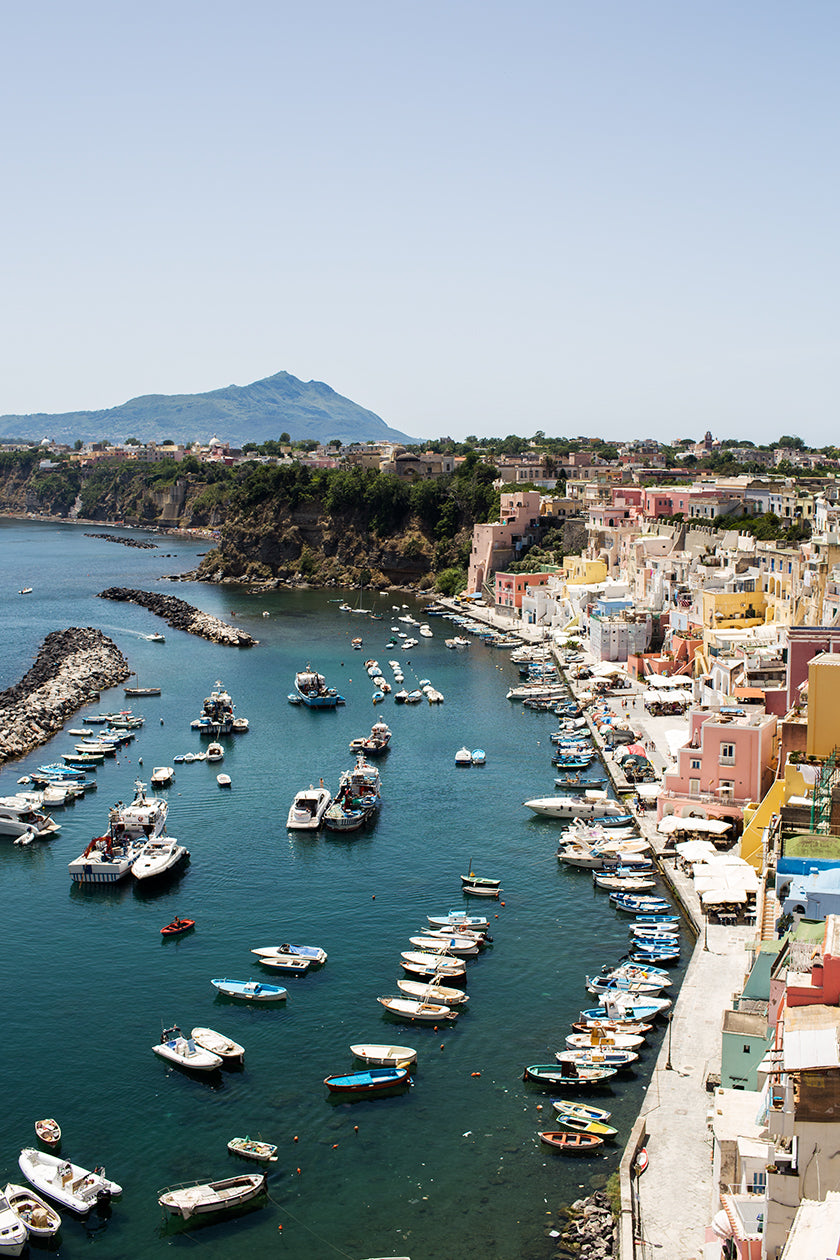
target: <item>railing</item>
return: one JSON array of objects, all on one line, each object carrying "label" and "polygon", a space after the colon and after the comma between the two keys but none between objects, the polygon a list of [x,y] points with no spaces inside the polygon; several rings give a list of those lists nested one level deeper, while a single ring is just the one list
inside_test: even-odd
[{"label": "railing", "polygon": [[686,791],[678,791],[670,789],[660,791],[660,797],[692,803],[699,802],[727,806],[731,805],[741,807],[750,803],[750,798],[739,798],[726,792],[718,794],[705,792],[693,793]]}]

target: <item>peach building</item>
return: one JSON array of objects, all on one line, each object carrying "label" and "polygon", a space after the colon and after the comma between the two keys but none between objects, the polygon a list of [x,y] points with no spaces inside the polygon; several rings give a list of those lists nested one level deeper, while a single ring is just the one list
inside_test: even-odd
[{"label": "peach building", "polygon": [[471,594],[480,593],[485,582],[491,580],[494,573],[505,568],[517,555],[522,548],[535,540],[540,522],[540,504],[541,496],[539,491],[523,491],[502,494],[500,504],[500,521],[496,523],[481,523],[474,526],[468,576],[467,592]]}]

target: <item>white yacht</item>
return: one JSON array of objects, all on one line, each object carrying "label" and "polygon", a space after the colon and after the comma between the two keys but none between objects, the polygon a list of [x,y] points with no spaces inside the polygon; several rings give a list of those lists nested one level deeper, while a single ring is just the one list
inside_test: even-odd
[{"label": "white yacht", "polygon": [[14,839],[27,835],[40,839],[47,839],[60,832],[60,826],[48,815],[34,809],[32,803],[23,796],[0,797],[0,837],[10,837]]},{"label": "white yacht", "polygon": [[175,868],[184,859],[189,856],[189,851],[174,838],[163,835],[148,840],[142,847],[131,867],[132,874],[140,881],[160,876]]},{"label": "white yacht", "polygon": [[536,798],[523,802],[524,806],[541,816],[563,819],[584,818],[583,819],[624,817],[627,811],[621,802],[607,796],[605,792],[589,791],[581,796],[559,796]]},{"label": "white yacht", "polygon": [[331,796],[330,791],[322,786],[316,788],[311,784],[308,789],[301,790],[296,794],[288,813],[287,822],[287,829],[317,830],[321,825],[326,811],[330,804]]},{"label": "white yacht", "polygon": [[168,803],[161,798],[146,794],[146,786],[141,780],[135,780],[135,798],[127,805],[119,802],[110,810],[109,821],[116,835],[121,835],[133,839],[139,838],[148,839],[158,835],[163,831],[168,813]]}]

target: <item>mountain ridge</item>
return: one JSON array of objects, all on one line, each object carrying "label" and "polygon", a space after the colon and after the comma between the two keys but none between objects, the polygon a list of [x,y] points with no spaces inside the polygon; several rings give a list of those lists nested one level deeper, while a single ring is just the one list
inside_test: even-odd
[{"label": "mountain ridge", "polygon": [[0,416],[0,438],[38,441],[46,436],[58,442],[122,441],[132,437],[142,441],[208,442],[215,434],[236,448],[250,441],[260,443],[288,433],[293,441],[314,440],[322,444],[337,438],[344,444],[373,440],[412,444],[420,441],[387,425],[379,416],[342,395],[320,380],[305,382],[284,371],[243,386],[231,385],[198,394],[151,394],[138,396],[110,409]]}]

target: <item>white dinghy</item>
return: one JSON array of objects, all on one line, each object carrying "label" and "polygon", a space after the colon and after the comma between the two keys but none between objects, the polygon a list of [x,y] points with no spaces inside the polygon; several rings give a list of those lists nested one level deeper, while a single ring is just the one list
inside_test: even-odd
[{"label": "white dinghy", "polygon": [[220,1067],[223,1059],[218,1055],[198,1045],[192,1038],[182,1037],[179,1026],[174,1026],[163,1030],[160,1042],[152,1047],[154,1053],[180,1067],[203,1072],[212,1071]]},{"label": "white dinghy", "polygon": [[86,1215],[95,1204],[105,1202],[122,1193],[122,1187],[107,1178],[102,1167],[89,1171],[57,1156],[25,1147],[19,1156],[19,1166],[25,1177],[43,1194],[80,1215]]}]

